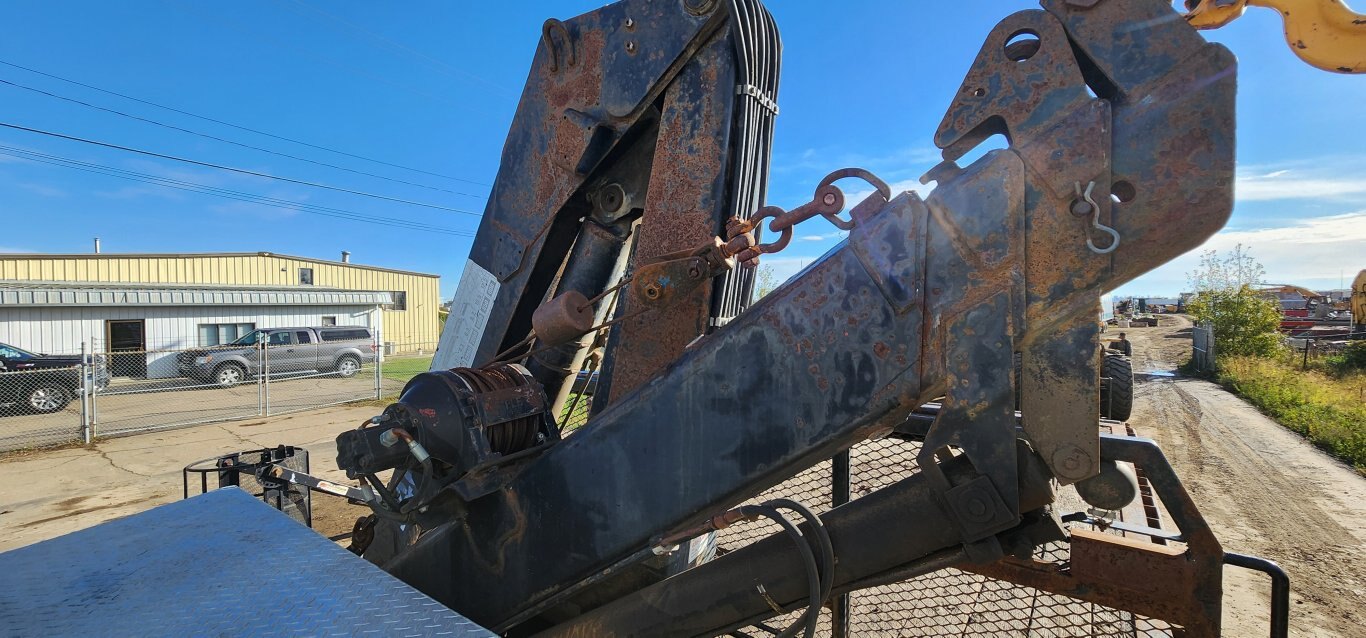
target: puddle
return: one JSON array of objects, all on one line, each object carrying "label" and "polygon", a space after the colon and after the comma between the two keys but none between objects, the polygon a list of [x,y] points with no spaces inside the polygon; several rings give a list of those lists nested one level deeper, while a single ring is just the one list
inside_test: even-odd
[{"label": "puddle", "polygon": [[1148,371],[1135,372],[1135,376],[1161,377],[1168,378],[1173,378],[1177,376],[1176,372],[1163,370],[1152,370]]}]

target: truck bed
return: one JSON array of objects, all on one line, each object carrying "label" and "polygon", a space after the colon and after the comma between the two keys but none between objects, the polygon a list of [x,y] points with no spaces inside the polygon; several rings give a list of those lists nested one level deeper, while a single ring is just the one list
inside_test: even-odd
[{"label": "truck bed", "polygon": [[7,586],[0,588],[0,635],[221,636],[286,636],[375,635],[487,637],[493,634],[237,488],[225,488],[36,544],[0,554],[0,570]]}]

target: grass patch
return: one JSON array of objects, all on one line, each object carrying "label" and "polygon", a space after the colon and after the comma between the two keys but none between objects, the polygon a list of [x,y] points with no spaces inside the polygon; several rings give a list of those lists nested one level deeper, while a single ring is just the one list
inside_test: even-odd
[{"label": "grass patch", "polygon": [[1366,371],[1354,371],[1335,374],[1313,369],[1303,370],[1285,360],[1250,357],[1228,357],[1220,359],[1217,379],[1220,384],[1241,396],[1286,427],[1305,436],[1316,445],[1355,466],[1358,472],[1366,475]]},{"label": "grass patch", "polygon": [[396,357],[386,358],[382,365],[381,377],[388,379],[405,383],[415,375],[429,371],[433,357],[430,354],[426,356]]},{"label": "grass patch", "polygon": [[561,413],[559,422],[562,432],[568,433],[578,429],[587,422],[588,417],[592,402],[592,395],[585,394],[571,393],[567,399]]}]

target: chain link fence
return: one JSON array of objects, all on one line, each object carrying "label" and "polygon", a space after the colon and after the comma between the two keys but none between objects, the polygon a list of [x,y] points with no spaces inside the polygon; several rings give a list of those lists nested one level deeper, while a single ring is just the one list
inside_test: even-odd
[{"label": "chain link fence", "polygon": [[84,392],[84,366],[72,365],[38,369],[17,369],[0,371],[0,451],[30,447],[49,446],[84,440],[89,410],[88,398]]},{"label": "chain link fence", "polygon": [[[1127,612],[951,568],[901,582],[864,589],[849,594],[848,636],[992,637],[997,636],[1042,637],[1139,637],[1172,636],[1175,629],[1166,623]],[[921,446],[915,442],[889,437],[862,442],[850,449],[850,496],[852,501],[908,477],[918,471],[915,458]],[[748,501],[753,504],[780,497],[797,500],[820,512],[832,509],[833,462],[823,462]],[[733,550],[782,531],[772,521],[758,520],[737,524],[718,533],[718,554]],[[798,619],[801,609],[740,632],[749,636],[766,636]],[[1070,558],[1066,543],[1054,543],[1043,546],[1036,558],[1065,568]],[[830,608],[822,609],[816,635],[834,636]],[[1059,496],[1063,507],[1086,508],[1070,489]]]},{"label": "chain link fence", "polygon": [[[896,583],[868,588],[849,594],[848,636],[1011,637],[1108,637],[1142,638],[1181,635],[1181,630],[1163,621],[952,568]],[[849,449],[849,497],[852,501],[917,473],[918,442],[889,437],[865,441]],[[747,501],[754,504],[780,497],[796,500],[821,513],[834,507],[835,462],[825,461]],[[718,556],[782,531],[775,522],[761,519],[736,524],[718,533],[716,545]],[[560,414],[563,431],[569,435],[587,423],[595,377],[587,370]],[[804,608],[730,634],[754,637],[774,635],[800,618]],[[1063,542],[1044,545],[1036,557],[1065,569],[1070,560],[1069,547]],[[1085,512],[1086,506],[1070,487],[1059,493],[1059,509]],[[821,610],[816,635],[835,636],[830,605]],[[1142,513],[1128,513],[1130,517],[1142,521]]]},{"label": "chain link fence", "polygon": [[377,331],[361,329],[364,334],[349,335],[340,327],[337,334],[348,338],[330,339],[325,329],[304,336],[287,333],[275,343],[117,352],[110,355],[74,354],[69,366],[23,369],[12,362],[0,375],[0,452],[89,441],[97,438],[243,419],[262,418],[353,402],[395,397],[411,377],[428,369],[437,342],[385,342]]}]

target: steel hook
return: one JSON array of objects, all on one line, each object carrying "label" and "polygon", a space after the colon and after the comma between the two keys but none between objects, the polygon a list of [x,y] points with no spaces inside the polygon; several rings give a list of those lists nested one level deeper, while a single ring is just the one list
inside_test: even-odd
[{"label": "steel hook", "polygon": [[1094,253],[1104,255],[1112,252],[1119,246],[1121,235],[1113,228],[1100,223],[1099,218],[1100,208],[1091,196],[1096,182],[1090,181],[1083,192],[1079,183],[1075,183],[1075,189],[1090,207],[1091,211],[1091,220],[1090,227],[1110,235],[1113,240],[1104,248],[1097,247],[1090,235],[1089,229],[1087,235],[1086,246]]}]

